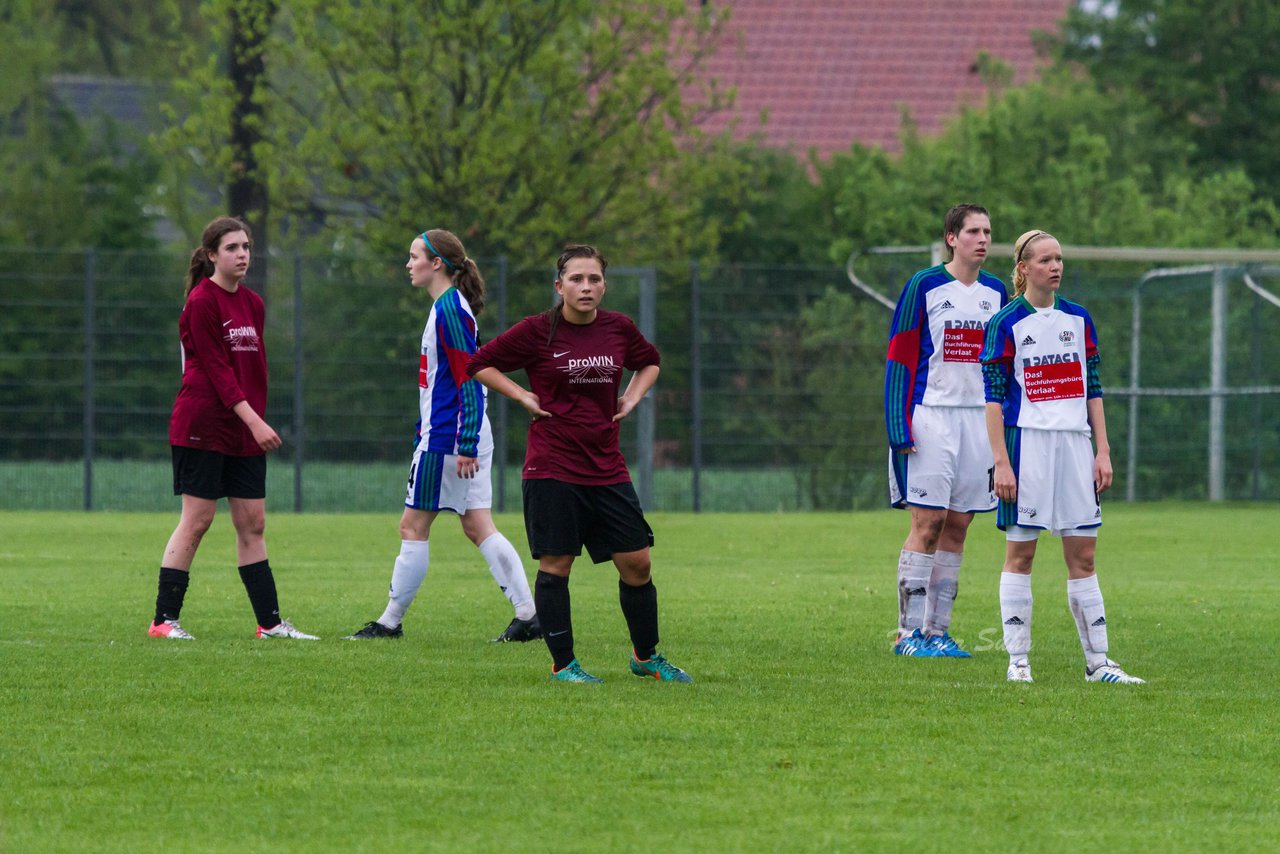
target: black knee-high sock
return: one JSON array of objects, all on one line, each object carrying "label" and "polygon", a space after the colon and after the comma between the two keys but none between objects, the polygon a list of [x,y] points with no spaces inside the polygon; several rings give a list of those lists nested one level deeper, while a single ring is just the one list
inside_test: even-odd
[{"label": "black knee-high sock", "polygon": [[573,640],[569,586],[567,577],[562,577],[539,571],[536,576],[534,589],[535,607],[547,646],[552,655],[555,669],[560,670],[574,660]]},{"label": "black knee-high sock", "polygon": [[189,572],[162,566],[160,569],[154,621],[156,625],[168,620],[178,620],[184,601],[189,582]]},{"label": "black knee-high sock", "polygon": [[239,567],[239,573],[249,598],[259,626],[265,629],[275,628],[280,622],[277,593],[273,575],[267,559],[256,563]]},{"label": "black knee-high sock", "polygon": [[657,600],[656,589],[651,579],[644,585],[637,587],[630,586],[619,580],[619,597],[621,608],[627,623],[636,658],[640,660],[646,660],[652,658],[656,651],[656,647],[659,641]]}]

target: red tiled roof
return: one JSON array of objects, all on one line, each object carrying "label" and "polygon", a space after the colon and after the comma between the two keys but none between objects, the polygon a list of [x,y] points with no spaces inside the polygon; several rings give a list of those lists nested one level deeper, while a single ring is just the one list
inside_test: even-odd
[{"label": "red tiled roof", "polygon": [[[937,133],[962,104],[979,102],[985,93],[974,63],[981,50],[1014,68],[1016,83],[1034,77],[1038,62],[1031,38],[1034,30],[1053,31],[1074,0],[720,0],[732,10],[722,46],[707,62],[707,74],[738,90],[734,111],[741,136],[760,131],[758,115],[767,110],[764,138],[768,145],[791,148],[800,154],[814,147],[823,158],[856,142],[897,150],[901,107],[907,107],[922,134]],[[706,122],[709,130],[723,129],[730,116],[718,115]]]}]

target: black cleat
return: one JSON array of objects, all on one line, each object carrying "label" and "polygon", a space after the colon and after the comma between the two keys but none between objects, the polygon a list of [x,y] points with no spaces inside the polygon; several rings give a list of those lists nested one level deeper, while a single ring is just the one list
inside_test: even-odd
[{"label": "black cleat", "polygon": [[359,630],[352,634],[343,638],[345,640],[364,640],[386,638],[403,638],[403,631],[402,627],[389,628],[376,621],[371,621]]},{"label": "black cleat", "polygon": [[515,617],[501,635],[493,639],[490,643],[526,642],[542,638],[542,631],[537,615],[528,620],[521,620]]}]

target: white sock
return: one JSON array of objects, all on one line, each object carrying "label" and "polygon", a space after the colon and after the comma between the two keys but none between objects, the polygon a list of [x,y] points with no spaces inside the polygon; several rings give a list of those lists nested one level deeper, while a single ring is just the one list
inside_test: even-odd
[{"label": "white sock", "polygon": [[910,551],[902,549],[898,566],[899,620],[898,627],[899,637],[911,634],[916,629],[923,630],[928,586],[934,562],[934,555]]},{"label": "white sock", "polygon": [[388,593],[389,601],[385,611],[377,622],[389,628],[398,627],[426,577],[429,566],[429,541],[402,540],[400,551],[394,565],[392,578]]},{"label": "white sock", "polygon": [[962,557],[962,553],[939,550],[935,553],[932,572],[928,587],[925,625],[930,635],[941,635],[948,632],[954,603],[958,592],[958,576]]},{"label": "white sock", "polygon": [[516,618],[523,620],[530,620],[536,613],[531,590],[522,563],[516,550],[502,533],[496,532],[477,546],[487,562],[492,576],[506,597],[513,605]]},{"label": "white sock", "polygon": [[1031,641],[1032,603],[1031,576],[1002,571],[999,592],[1004,645],[1010,657],[1010,664],[1027,664]]},{"label": "white sock", "polygon": [[1075,621],[1086,660],[1087,667],[1091,670],[1105,663],[1107,658],[1108,644],[1104,603],[1096,575],[1084,578],[1067,580],[1068,602]]}]

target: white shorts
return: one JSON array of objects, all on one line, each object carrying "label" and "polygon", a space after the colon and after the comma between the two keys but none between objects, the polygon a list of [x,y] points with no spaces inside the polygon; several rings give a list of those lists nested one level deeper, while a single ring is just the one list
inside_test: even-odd
[{"label": "white shorts", "polygon": [[1090,437],[1082,432],[1020,428],[1005,431],[1009,444],[1009,454],[1017,484],[1017,499],[1015,503],[1000,501],[997,517],[998,527],[1007,531],[1012,527],[1046,530],[1058,535],[1084,535],[1077,529],[1094,529],[1101,525],[1100,503],[1093,482],[1094,453]]},{"label": "white shorts", "polygon": [[427,453],[420,449],[415,451],[408,478],[405,507],[427,511],[449,510],[460,515],[471,509],[489,509],[492,505],[492,493],[491,474],[493,449],[491,443],[489,448],[479,453],[478,469],[473,478],[465,479],[457,475],[457,455],[449,454]]},{"label": "white shorts", "polygon": [[891,449],[889,457],[890,500],[893,507],[902,508],[910,505],[964,512],[989,512],[997,507],[992,480],[993,460],[987,435],[984,409],[973,407],[934,407],[919,405],[913,411],[912,428],[915,445],[915,453],[901,453]]}]

